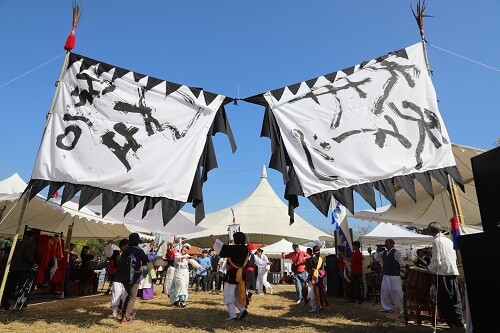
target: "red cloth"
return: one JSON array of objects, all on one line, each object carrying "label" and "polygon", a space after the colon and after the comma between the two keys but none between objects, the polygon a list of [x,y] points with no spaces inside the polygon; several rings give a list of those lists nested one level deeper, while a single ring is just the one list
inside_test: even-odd
[{"label": "red cloth", "polygon": [[359,250],[355,250],[351,258],[351,273],[358,274],[363,274],[362,266],[363,264],[363,258],[362,254]]},{"label": "red cloth", "polygon": [[[64,292],[64,286],[66,278],[66,274],[68,265],[68,257],[67,259],[68,254],[67,252],[63,252],[61,257],[57,260],[58,267],[55,273],[51,282],[53,285],[56,291]],[[62,239],[59,243],[59,246],[61,249],[64,248],[64,242]]]}]

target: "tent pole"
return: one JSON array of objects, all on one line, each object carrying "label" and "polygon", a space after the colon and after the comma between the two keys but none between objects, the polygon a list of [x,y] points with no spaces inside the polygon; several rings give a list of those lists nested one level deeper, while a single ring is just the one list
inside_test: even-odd
[{"label": "tent pole", "polygon": [[73,218],[72,223],[68,226],[67,237],[66,236],[65,250],[69,251],[71,241],[72,237],[72,233],[74,225],[75,216],[73,216]]},{"label": "tent pole", "polygon": [[29,187],[24,194],[21,210],[15,235],[13,239],[10,251],[8,257],[7,262],[2,280],[0,287],[0,300],[3,296],[5,287],[11,264],[13,253],[15,249],[18,240],[22,222],[30,194],[31,190]]}]

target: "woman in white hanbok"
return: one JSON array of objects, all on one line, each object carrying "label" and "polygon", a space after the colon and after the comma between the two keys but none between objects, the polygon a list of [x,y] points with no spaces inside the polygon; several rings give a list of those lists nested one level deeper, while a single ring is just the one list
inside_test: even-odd
[{"label": "woman in white hanbok", "polygon": [[190,245],[186,243],[182,247],[180,253],[175,253],[175,268],[174,275],[172,283],[173,287],[170,294],[170,303],[175,306],[186,307],[186,303],[188,299],[189,271],[189,264],[196,268],[201,268],[201,265],[196,261],[192,259],[188,253]]}]

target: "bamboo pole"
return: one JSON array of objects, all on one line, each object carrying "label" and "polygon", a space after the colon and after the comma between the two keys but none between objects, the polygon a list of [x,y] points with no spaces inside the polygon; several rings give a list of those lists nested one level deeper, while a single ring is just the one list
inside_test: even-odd
[{"label": "bamboo pole", "polygon": [[9,273],[11,263],[13,255],[19,236],[21,226],[24,215],[28,201],[29,195],[30,197],[31,188],[28,188],[24,194],[22,206],[16,230],[9,253],[6,266],[0,287],[0,299],[3,298],[6,283]]}]

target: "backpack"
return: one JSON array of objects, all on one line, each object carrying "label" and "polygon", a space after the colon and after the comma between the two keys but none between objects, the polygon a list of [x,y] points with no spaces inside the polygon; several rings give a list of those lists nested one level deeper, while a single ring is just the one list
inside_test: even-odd
[{"label": "backpack", "polygon": [[125,255],[125,253],[116,256],[116,270],[115,281],[125,283],[133,283],[134,279],[134,274],[139,273],[134,270],[134,265],[137,260],[133,254]]}]

